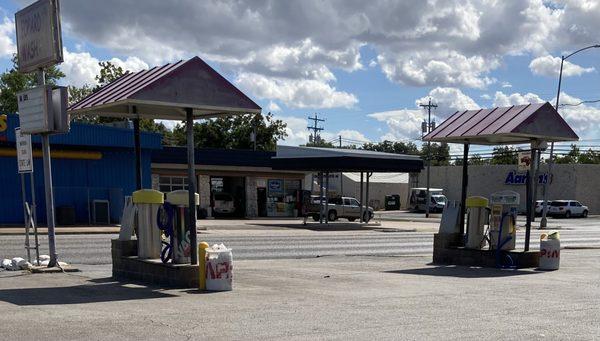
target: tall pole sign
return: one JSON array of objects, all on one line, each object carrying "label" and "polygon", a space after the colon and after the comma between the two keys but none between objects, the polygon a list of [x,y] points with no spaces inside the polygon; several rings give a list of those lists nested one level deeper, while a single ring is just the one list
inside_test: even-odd
[{"label": "tall pole sign", "polygon": [[66,88],[53,88],[45,85],[45,77],[43,68],[57,64],[63,61],[59,6],[59,0],[38,0],[38,1],[19,11],[15,15],[18,56],[18,72],[27,73],[35,71],[37,78],[37,87],[18,93],[19,112],[22,128],[21,132],[27,134],[41,134],[42,144],[46,210],[50,259],[48,267],[53,267],[58,265],[55,241],[55,221],[50,152],[49,134],[68,131],[68,117],[66,111]]}]

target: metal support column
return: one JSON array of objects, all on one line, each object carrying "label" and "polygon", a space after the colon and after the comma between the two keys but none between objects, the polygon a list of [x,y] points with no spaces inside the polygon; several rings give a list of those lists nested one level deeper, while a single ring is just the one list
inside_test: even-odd
[{"label": "metal support column", "polygon": [[329,196],[329,177],[330,173],[328,172],[326,172],[325,187],[325,221],[327,225],[329,222],[329,208],[328,204]]},{"label": "metal support column", "polygon": [[365,203],[365,211],[366,213],[364,215],[366,219],[364,219],[367,224],[370,220],[370,216],[368,206],[369,208],[369,182],[371,175],[372,177],[372,172],[367,172],[366,178]]},{"label": "metal support column", "polygon": [[29,172],[30,177],[31,197],[32,201],[30,205],[30,215],[32,219],[33,230],[34,234],[34,238],[37,264],[40,265],[39,258],[39,241],[37,228],[38,224],[36,209],[37,209],[35,190],[34,174],[31,172]]},{"label": "metal support column", "polygon": [[319,223],[322,224],[323,222],[324,203],[323,198],[324,195],[323,190],[324,190],[323,185],[323,172],[319,172],[318,177],[319,175],[318,183],[319,181],[319,202],[320,206],[319,213]]},{"label": "metal support column", "polygon": [[137,114],[137,106],[131,106],[129,111],[133,114],[137,116],[133,119],[134,133],[134,143],[135,155],[136,177],[136,190],[142,189],[142,176],[141,157],[141,153],[140,130],[140,120]]},{"label": "metal support column", "polygon": [[[465,224],[466,202],[468,183],[468,162],[469,144],[465,142],[464,147],[463,154],[462,177],[462,185],[461,198],[459,222],[459,233],[464,235],[465,231]],[[429,205],[429,203],[426,204]]]},{"label": "metal support column", "polygon": [[534,197],[533,190],[534,188],[533,183],[533,179],[536,173],[536,158],[537,153],[535,149],[531,149],[531,169],[527,172],[526,195],[526,225],[525,242],[524,251],[529,251],[531,230],[532,217],[534,213],[533,203]]},{"label": "metal support column", "polygon": [[193,129],[194,122],[193,117],[193,109],[189,108],[186,108],[186,123],[187,145],[188,173],[188,228],[190,235],[191,256],[190,261],[192,265],[198,264],[197,236],[196,223],[196,208],[195,201],[196,187],[194,146],[195,148]]},{"label": "metal support column", "polygon": [[20,174],[21,182],[21,187],[23,207],[24,220],[25,234],[25,245],[27,256],[27,260],[31,263],[30,240],[30,234],[29,215],[27,211],[27,201],[26,190],[25,177],[23,173]]},{"label": "metal support column", "polygon": [[362,223],[363,221],[363,180],[363,172],[361,172],[360,175],[360,196],[359,200],[360,210],[360,215],[359,222]]}]

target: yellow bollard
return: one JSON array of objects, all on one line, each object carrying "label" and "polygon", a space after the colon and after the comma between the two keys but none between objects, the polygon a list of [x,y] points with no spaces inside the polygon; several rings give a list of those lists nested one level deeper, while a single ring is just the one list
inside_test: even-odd
[{"label": "yellow bollard", "polygon": [[206,253],[205,249],[209,247],[209,244],[206,242],[201,242],[198,246],[199,269],[199,289],[201,290],[205,290],[206,288]]}]

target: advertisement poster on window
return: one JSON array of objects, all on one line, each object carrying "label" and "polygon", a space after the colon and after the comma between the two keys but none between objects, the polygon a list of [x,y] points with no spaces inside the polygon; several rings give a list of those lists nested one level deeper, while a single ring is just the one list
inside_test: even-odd
[{"label": "advertisement poster on window", "polygon": [[269,179],[268,182],[268,195],[271,196],[283,195],[284,191],[283,180],[279,179]]}]

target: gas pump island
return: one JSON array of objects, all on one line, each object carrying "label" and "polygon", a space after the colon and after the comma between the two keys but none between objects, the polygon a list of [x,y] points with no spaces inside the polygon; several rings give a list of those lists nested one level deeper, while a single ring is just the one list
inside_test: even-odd
[{"label": "gas pump island", "polygon": [[[536,193],[532,179],[538,177],[540,154],[549,142],[577,141],[578,137],[572,129],[551,105],[547,103],[541,103],[484,109],[460,111],[456,112],[434,130],[422,139],[425,141],[463,144],[461,200],[458,204],[446,205],[439,233],[434,235],[433,263],[446,264],[506,268],[516,268],[539,267],[540,252],[530,250],[530,238]],[[502,191],[494,193],[483,193],[467,198],[468,178],[469,148],[471,144],[482,145],[528,145],[524,148],[531,153],[531,163],[526,172],[526,183],[525,198],[512,191]],[[526,219],[523,251],[516,250],[518,235],[517,215],[519,207],[524,204],[526,208]]]},{"label": "gas pump island", "polygon": [[[76,116],[97,116],[129,119],[133,121],[133,133],[132,146],[135,150],[135,176],[138,190],[150,185],[150,174],[142,174],[140,127],[140,119],[159,119],[184,121],[187,144],[187,191],[183,193],[168,193],[165,204],[163,193],[135,195],[136,204],[130,201],[129,205],[134,211],[128,215],[124,214],[123,221],[137,224],[138,239],[129,240],[133,227],[122,226],[121,238],[112,240],[113,277],[140,280],[147,282],[182,287],[198,287],[202,282],[202,274],[207,269],[210,262],[222,261],[225,266],[220,266],[218,271],[209,272],[217,277],[231,273],[231,254],[221,249],[204,255],[204,249],[198,249],[196,207],[198,203],[194,134],[194,120],[230,115],[252,114],[261,115],[261,109],[258,105],[212,68],[198,56],[190,59],[125,74],[87,97],[69,107],[69,114]],[[217,287],[225,289],[232,278],[225,278]],[[165,235],[166,245],[161,242],[161,233]],[[208,262],[206,268],[200,264],[204,261]],[[149,199],[149,204],[138,200]],[[226,254],[221,258],[220,253]]]}]

